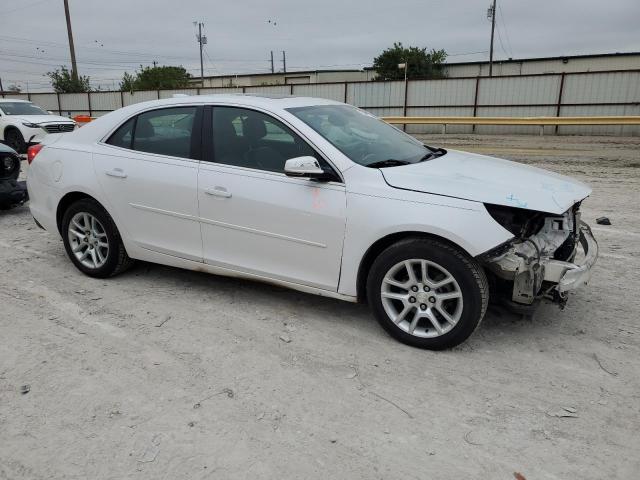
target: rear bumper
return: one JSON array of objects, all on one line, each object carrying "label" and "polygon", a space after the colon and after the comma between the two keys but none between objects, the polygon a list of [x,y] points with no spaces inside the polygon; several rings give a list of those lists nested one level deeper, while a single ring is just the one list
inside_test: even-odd
[{"label": "rear bumper", "polygon": [[584,256],[579,262],[574,263],[555,260],[549,260],[545,267],[545,273],[544,280],[558,284],[553,288],[564,298],[568,292],[575,290],[587,284],[591,277],[591,271],[597,260],[598,256],[598,244],[593,235],[589,226],[585,223],[581,222],[579,228],[579,244],[583,250]]}]

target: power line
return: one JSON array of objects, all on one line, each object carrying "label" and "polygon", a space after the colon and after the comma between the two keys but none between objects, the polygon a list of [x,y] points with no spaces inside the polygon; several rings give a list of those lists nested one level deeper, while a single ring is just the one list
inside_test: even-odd
[{"label": "power line", "polygon": [[505,48],[500,32],[500,28],[497,28],[496,30],[499,42],[502,50],[506,57],[510,56],[509,55],[509,54]]},{"label": "power line", "polygon": [[507,44],[508,48],[509,48],[510,54],[509,56],[512,58],[514,57],[513,53],[512,44],[510,40],[508,31],[506,26],[506,22],[504,16],[501,6],[499,4],[498,8],[501,22],[502,22],[503,27]]},{"label": "power line", "polygon": [[7,15],[14,12],[29,8],[36,5],[44,3],[49,0],[38,0],[40,1],[33,2],[29,4],[23,6],[8,10],[3,10],[2,13],[3,16]]},{"label": "power line", "polygon": [[[81,49],[89,49],[98,50],[102,52],[112,53],[120,55],[149,57],[150,56],[171,59],[184,59],[184,56],[163,55],[154,53],[142,52],[131,52],[116,50],[106,49],[92,45],[86,45],[84,46],[80,46]],[[0,35],[0,39],[4,41],[12,41],[18,43],[23,43],[41,46],[47,46],[55,48],[67,48],[68,46],[62,43],[47,41],[39,41],[18,37],[13,37],[4,35]]]}]

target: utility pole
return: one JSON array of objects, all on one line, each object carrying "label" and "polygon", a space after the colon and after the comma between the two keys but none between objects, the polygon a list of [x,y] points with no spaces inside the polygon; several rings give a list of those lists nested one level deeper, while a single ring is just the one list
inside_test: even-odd
[{"label": "utility pole", "polygon": [[70,52],[72,67],[72,78],[77,81],[78,80],[78,76],[76,60],[71,24],[69,8],[68,4],[68,0],[64,0],[64,5],[66,21],[68,37]]},{"label": "utility pole", "polygon": [[286,75],[287,70],[286,69],[286,52],[284,51],[282,51],[282,55],[283,55],[282,59],[283,65],[283,71]]},{"label": "utility pole", "polygon": [[199,44],[200,66],[201,74],[201,83],[203,87],[204,85],[203,59],[203,45],[207,44],[207,37],[202,35],[202,29],[205,25],[201,22],[193,22],[198,24],[198,33],[196,37]]},{"label": "utility pole", "polygon": [[4,91],[2,83],[2,79],[0,77],[0,93],[4,99]]},{"label": "utility pole", "polygon": [[491,30],[490,48],[489,71],[489,77],[492,77],[493,58],[494,44],[495,21],[496,17],[496,0],[493,0],[492,6],[489,7],[487,14],[488,18],[490,18],[492,23]]},{"label": "utility pole", "polygon": [[271,51],[270,54],[271,69],[271,73],[273,74],[275,73],[274,64],[274,58],[273,51]]}]

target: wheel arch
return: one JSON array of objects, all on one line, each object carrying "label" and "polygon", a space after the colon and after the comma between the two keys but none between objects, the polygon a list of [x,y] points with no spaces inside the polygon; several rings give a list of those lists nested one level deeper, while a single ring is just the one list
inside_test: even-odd
[{"label": "wheel arch", "polygon": [[12,123],[9,123],[2,128],[2,136],[3,142],[6,138],[6,132],[11,130],[15,130],[19,132],[23,137],[24,139],[24,134],[18,126]]},{"label": "wheel arch", "polygon": [[357,297],[359,302],[365,302],[367,298],[366,291],[367,280],[371,267],[373,263],[380,253],[390,246],[403,240],[411,238],[420,238],[438,241],[449,245],[471,256],[464,248],[449,239],[436,234],[418,231],[403,231],[389,234],[375,241],[367,250],[361,260],[358,269],[356,280]]},{"label": "wheel arch", "polygon": [[93,200],[106,209],[104,205],[97,199],[91,195],[84,192],[78,191],[73,191],[65,194],[60,200],[57,207],[56,212],[56,224],[59,232],[62,236],[62,220],[66,211],[69,207],[69,206],[78,201],[84,199],[89,199]]}]

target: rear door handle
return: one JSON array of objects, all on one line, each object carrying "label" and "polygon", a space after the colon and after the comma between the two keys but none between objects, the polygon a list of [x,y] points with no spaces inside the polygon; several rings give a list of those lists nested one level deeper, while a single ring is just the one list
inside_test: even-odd
[{"label": "rear door handle", "polygon": [[127,174],[121,169],[120,168],[116,168],[110,171],[106,171],[105,174],[112,177],[121,178],[127,178]]},{"label": "rear door handle", "polygon": [[221,197],[226,198],[231,198],[232,194],[225,188],[220,186],[217,186],[212,189],[205,189],[204,192],[208,195]]}]

